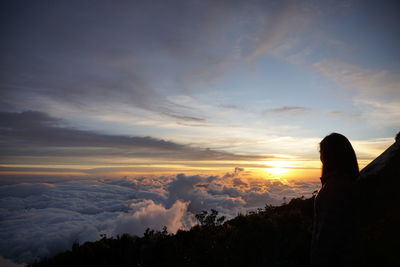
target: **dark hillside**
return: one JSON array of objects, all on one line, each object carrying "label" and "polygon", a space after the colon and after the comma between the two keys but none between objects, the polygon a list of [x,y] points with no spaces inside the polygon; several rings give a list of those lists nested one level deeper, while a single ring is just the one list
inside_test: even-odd
[{"label": "dark hillside", "polygon": [[400,257],[399,253],[400,245],[400,196],[399,192],[400,186],[400,132],[396,138],[396,142],[392,145],[372,162],[362,170],[358,182],[360,195],[359,202],[359,208],[360,212],[359,217],[360,238],[359,247],[360,261],[365,266],[400,266]]}]

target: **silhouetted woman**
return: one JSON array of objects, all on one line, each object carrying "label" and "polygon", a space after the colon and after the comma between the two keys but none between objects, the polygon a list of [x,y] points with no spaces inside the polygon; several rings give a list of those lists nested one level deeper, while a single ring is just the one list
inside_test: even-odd
[{"label": "silhouetted woman", "polygon": [[311,250],[311,266],[352,266],[352,249],[354,238],[354,218],[355,212],[354,207],[355,181],[359,174],[359,170],[356,156],[354,150],[349,141],[345,136],[337,133],[332,133],[324,138],[320,143],[320,157],[322,164],[322,178],[321,176],[322,187],[315,199],[314,208],[314,220]]}]

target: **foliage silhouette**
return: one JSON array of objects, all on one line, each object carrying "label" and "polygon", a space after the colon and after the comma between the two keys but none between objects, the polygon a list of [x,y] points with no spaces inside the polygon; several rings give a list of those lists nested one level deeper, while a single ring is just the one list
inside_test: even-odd
[{"label": "foliage silhouette", "polygon": [[199,222],[201,226],[207,226],[211,227],[214,226],[218,226],[222,224],[225,221],[226,217],[224,216],[217,218],[218,214],[218,211],[211,209],[211,213],[209,215],[207,210],[206,212],[205,210],[195,215],[196,218]]}]

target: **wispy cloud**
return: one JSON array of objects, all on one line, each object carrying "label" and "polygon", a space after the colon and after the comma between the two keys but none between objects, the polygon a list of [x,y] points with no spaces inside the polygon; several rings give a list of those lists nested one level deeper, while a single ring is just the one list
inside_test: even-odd
[{"label": "wispy cloud", "polygon": [[349,90],[353,90],[356,94],[353,98],[354,105],[359,108],[363,118],[376,127],[398,126],[400,122],[399,118],[400,116],[400,76],[398,71],[394,71],[378,69],[371,69],[338,61],[334,60],[324,60],[313,65],[314,69],[321,73],[330,79],[342,85]]},{"label": "wispy cloud", "polygon": [[350,89],[354,89],[369,96],[392,97],[400,98],[400,76],[398,71],[394,71],[378,69],[371,69],[331,59],[327,59],[316,63],[313,65],[314,69],[331,79],[344,85]]},{"label": "wispy cloud", "polygon": [[394,128],[399,127],[400,123],[400,98],[398,101],[394,100],[390,101],[386,101],[364,98],[354,100],[355,105],[361,110],[364,119],[366,120],[372,125],[378,128],[386,127],[389,126],[393,126]]},{"label": "wispy cloud", "polygon": [[301,113],[312,111],[312,109],[307,107],[295,106],[284,106],[282,107],[270,109],[265,110],[264,113],[278,113],[276,114],[283,113],[289,113],[291,114],[298,113],[296,114]]},{"label": "wispy cloud", "polygon": [[247,56],[248,59],[254,59],[266,53],[273,54],[281,54],[293,48],[296,44],[299,32],[303,32],[312,19],[313,13],[306,9],[304,3],[301,4],[295,1],[280,1],[277,7],[274,7],[274,12],[260,18],[263,22],[263,27],[260,27],[260,31],[256,35],[253,44],[252,51]]},{"label": "wispy cloud", "polygon": [[[191,116],[181,115],[180,114],[164,112],[163,114],[164,114],[173,118],[176,118],[183,121],[194,122],[203,122],[207,119],[203,118]],[[180,123],[182,122],[177,122]]]}]

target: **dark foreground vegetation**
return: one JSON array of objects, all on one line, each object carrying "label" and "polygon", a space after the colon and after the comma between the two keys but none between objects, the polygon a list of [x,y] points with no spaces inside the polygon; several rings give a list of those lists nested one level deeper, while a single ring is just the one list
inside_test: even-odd
[{"label": "dark foreground vegetation", "polygon": [[[269,206],[246,215],[239,215],[233,219],[223,223],[223,218],[218,217],[218,212],[202,213],[197,216],[200,224],[187,231],[178,231],[175,235],[168,234],[167,230],[161,231],[147,230],[143,237],[126,235],[108,238],[104,236],[101,240],[94,242],[88,242],[82,245],[74,244],[71,250],[61,253],[50,259],[45,259],[29,266],[165,266],[282,266],[309,266],[309,254],[312,225],[314,197],[307,199],[301,198],[293,199],[288,203],[278,207]],[[400,266],[399,245],[400,230],[400,216],[392,210],[379,209],[386,214],[380,214],[379,218],[374,214],[365,213],[371,222],[360,224],[360,241],[357,245],[358,262],[357,266]]]}]

